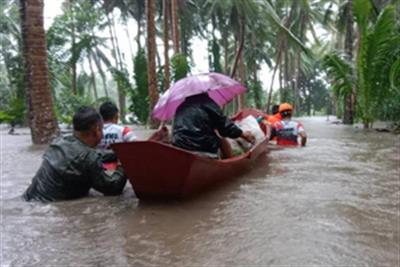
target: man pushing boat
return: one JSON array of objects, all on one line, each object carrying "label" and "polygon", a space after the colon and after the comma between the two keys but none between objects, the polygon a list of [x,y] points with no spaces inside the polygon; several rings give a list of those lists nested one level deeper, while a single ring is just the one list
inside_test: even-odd
[{"label": "man pushing boat", "polygon": [[102,164],[102,156],[95,149],[101,140],[103,135],[103,122],[101,116],[94,108],[86,107],[81,107],[76,113],[73,118],[73,135],[56,139],[48,148],[43,157],[43,161],[41,166],[33,178],[31,184],[23,195],[24,199],[28,201],[33,200],[48,201],[74,199],[81,197],[86,196],[91,188],[92,188],[106,195],[117,195],[121,193],[127,181],[122,168],[120,166],[111,174],[104,171]]}]

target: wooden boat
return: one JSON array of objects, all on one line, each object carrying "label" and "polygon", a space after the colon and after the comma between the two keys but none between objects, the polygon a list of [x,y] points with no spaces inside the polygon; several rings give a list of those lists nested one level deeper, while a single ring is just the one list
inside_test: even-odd
[{"label": "wooden boat", "polygon": [[[247,152],[238,156],[232,158],[219,160],[203,157],[189,151],[178,148],[171,145],[156,141],[149,140],[126,143],[113,144],[112,148],[119,158],[133,188],[138,198],[143,199],[166,198],[181,198],[190,196],[211,187],[215,184],[242,174],[251,168],[254,162],[259,156],[267,151],[270,132],[267,128],[265,132],[265,139],[257,144]],[[249,115],[259,115],[259,111],[255,110],[248,110],[238,114],[234,118],[243,118]]]}]

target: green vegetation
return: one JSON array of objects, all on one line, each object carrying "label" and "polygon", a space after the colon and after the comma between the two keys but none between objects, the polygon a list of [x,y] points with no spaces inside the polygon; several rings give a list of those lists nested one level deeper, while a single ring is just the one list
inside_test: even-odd
[{"label": "green vegetation", "polygon": [[[156,30],[152,32],[147,32],[146,0],[97,1],[75,0],[65,0],[62,5],[62,13],[55,18],[46,35],[49,76],[57,119],[68,124],[74,111],[80,104],[98,106],[100,102],[109,99],[119,104],[123,122],[127,110],[133,113],[136,121],[146,125],[149,121],[149,111],[166,84],[174,82],[192,73],[196,53],[207,53],[209,70],[231,75],[249,88],[245,98],[231,103],[226,110],[231,114],[244,105],[266,110],[274,103],[289,102],[294,104],[297,115],[336,114],[346,123],[361,122],[367,127],[377,120],[400,121],[400,2],[395,0],[311,0],[286,1],[270,0],[218,0],[157,1],[153,11]],[[24,58],[20,25],[19,2],[14,0],[0,0],[1,9],[0,14],[0,121],[26,123],[29,89],[25,81]],[[156,75],[149,71],[149,45],[144,40],[154,34],[157,41],[156,51],[151,54],[156,60]],[[208,44],[206,51],[196,51],[192,44],[196,37]],[[270,71],[268,83],[260,70],[267,66]],[[122,41],[129,44],[131,59],[122,48]],[[169,53],[164,53],[162,43],[169,43]],[[128,24],[135,23],[138,30],[134,34]],[[177,9],[162,5],[177,3]],[[149,81],[155,81],[157,86],[149,88]],[[124,30],[127,36],[120,36]]]},{"label": "green vegetation", "polygon": [[339,99],[353,94],[356,99],[356,115],[363,123],[366,128],[377,119],[386,120],[400,120],[400,91],[398,91],[400,71],[399,67],[400,57],[400,27],[398,21],[396,21],[395,7],[390,5],[381,10],[375,18],[371,19],[372,7],[368,1],[355,0],[353,9],[357,24],[358,30],[360,36],[356,58],[355,62],[349,62],[338,53],[334,52],[325,56],[324,63],[329,75],[333,80],[333,89],[335,96]]},{"label": "green vegetation", "polygon": [[131,104],[130,109],[137,117],[140,123],[146,123],[148,118],[149,110],[148,87],[147,62],[144,48],[139,50],[134,60],[134,78],[136,86],[135,89],[131,91],[131,95],[132,105]]}]

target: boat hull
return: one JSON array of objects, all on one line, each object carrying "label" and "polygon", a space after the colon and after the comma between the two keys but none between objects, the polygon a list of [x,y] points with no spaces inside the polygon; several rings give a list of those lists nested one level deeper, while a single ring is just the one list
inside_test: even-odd
[{"label": "boat hull", "polygon": [[252,167],[254,162],[259,156],[267,151],[270,133],[267,129],[265,138],[246,153],[232,158],[222,160],[209,158],[163,143],[155,141],[138,141],[134,142],[113,144],[112,148],[117,155],[138,198],[142,199],[169,198],[182,198],[191,196],[226,180],[231,179],[240,175],[247,171]]},{"label": "boat hull", "polygon": [[249,152],[234,158],[219,160],[203,157],[187,151],[165,144],[153,141],[140,141],[129,143],[121,143],[112,145],[113,150],[115,151],[121,163],[138,198],[177,198],[186,197],[195,194],[223,181],[240,175],[247,171],[253,165],[252,163],[263,153],[267,151],[268,140],[266,139]]}]

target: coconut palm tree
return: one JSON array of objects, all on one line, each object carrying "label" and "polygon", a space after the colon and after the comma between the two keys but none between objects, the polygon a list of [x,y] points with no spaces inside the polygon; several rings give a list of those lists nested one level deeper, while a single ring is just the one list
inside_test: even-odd
[{"label": "coconut palm tree", "polygon": [[[345,4],[345,38],[344,45],[346,58],[350,63],[353,59],[353,46],[354,40],[353,35],[354,37],[353,28],[353,0],[348,0]],[[343,124],[353,124],[354,101],[355,97],[354,86],[351,91],[345,97],[344,115],[343,120]]]},{"label": "coconut palm tree", "polygon": [[170,77],[169,50],[169,19],[170,1],[168,0],[163,0],[163,34],[164,54],[164,79],[163,86],[164,84],[164,89],[168,89],[170,86]]},{"label": "coconut palm tree", "polygon": [[[256,27],[258,29],[257,38],[262,36],[270,36],[271,32],[264,34],[273,27],[279,30],[280,35],[284,36],[289,40],[299,45],[303,51],[308,51],[301,41],[290,31],[288,26],[283,23],[277,13],[274,6],[268,1],[244,1],[223,0],[219,1],[203,0],[198,4],[202,9],[206,9],[208,14],[209,20],[212,16],[216,16],[218,21],[217,25],[219,30],[223,36],[225,65],[225,70],[228,69],[227,61],[229,56],[228,48],[229,32],[233,33],[236,49],[234,58],[230,72],[231,76],[235,76],[239,62],[242,57],[242,53],[247,54],[246,50],[251,46],[251,42],[246,42],[246,39],[252,39],[251,31],[252,33]],[[263,40],[260,37],[259,44],[271,43],[273,41],[267,38]],[[223,25],[230,25],[228,28]],[[263,27],[257,26],[261,24]],[[246,34],[247,30],[250,34]],[[243,105],[243,99],[241,102]],[[242,72],[242,77],[244,76]]]},{"label": "coconut palm tree", "polygon": [[[51,62],[51,68],[52,80],[56,80],[59,75],[59,69],[64,65],[68,65],[76,74],[71,77],[72,81],[71,86],[73,94],[77,94],[77,78],[79,75],[76,70],[78,64],[82,64],[84,60],[89,60],[89,68],[91,64],[93,80],[92,86],[96,88],[94,65],[99,72],[103,82],[103,87],[105,91],[105,95],[108,96],[108,92],[106,84],[106,78],[103,66],[108,68],[112,65],[103,51],[109,49],[106,45],[107,38],[96,36],[95,30],[107,25],[104,14],[100,12],[99,8],[89,2],[80,0],[68,1],[74,6],[63,6],[64,14],[56,17],[53,24],[49,29],[47,33],[48,46]],[[74,11],[73,16],[69,13],[72,8]],[[74,27],[71,27],[72,20]]]},{"label": "coconut palm tree", "polygon": [[53,104],[48,75],[47,55],[45,33],[43,25],[43,0],[21,0],[20,3],[22,37],[24,49],[24,53],[28,91],[29,125],[31,129],[32,140],[34,144],[44,144],[48,143],[58,134],[59,130],[54,111]]},{"label": "coconut palm tree", "polygon": [[181,52],[180,45],[180,37],[179,8],[178,0],[171,0],[171,15],[172,31],[173,43],[174,53],[177,54]]},{"label": "coconut palm tree", "polygon": [[[158,93],[157,87],[156,64],[155,60],[156,52],[156,40],[155,17],[156,8],[155,4],[155,0],[148,0],[146,3],[147,34],[148,70],[148,76],[149,96],[150,106],[149,104],[150,113],[153,109],[159,98]],[[158,124],[154,119],[152,119],[150,114],[149,124],[151,128],[156,128]]]},{"label": "coconut palm tree", "polygon": [[[273,76],[270,85],[267,103],[267,109],[269,109],[272,98],[272,92],[274,81],[276,74],[280,68],[280,75],[283,79],[282,86],[280,86],[280,91],[281,101],[293,101],[295,110],[300,104],[300,94],[299,85],[301,72],[307,71],[315,60],[313,57],[314,55],[297,42],[293,42],[293,39],[280,28],[276,36],[274,61]],[[313,2],[306,0],[300,0],[296,1],[277,1],[275,7],[276,11],[282,19],[283,26],[290,30],[301,44],[312,44],[312,41],[318,44],[320,43],[315,32],[315,25],[317,24],[326,28],[330,24],[330,20],[326,15],[327,11],[325,9],[326,1]],[[313,41],[308,39],[307,33],[311,33]]]}]

